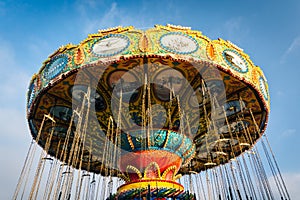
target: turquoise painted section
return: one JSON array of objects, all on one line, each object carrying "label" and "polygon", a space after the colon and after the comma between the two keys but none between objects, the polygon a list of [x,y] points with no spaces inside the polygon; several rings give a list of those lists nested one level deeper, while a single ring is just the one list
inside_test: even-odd
[{"label": "turquoise painted section", "polygon": [[[173,131],[161,129],[159,130],[150,130],[148,134],[145,130],[141,130],[133,131],[127,134],[122,132],[121,137],[121,149],[127,151],[132,152],[144,150],[163,150],[171,152],[176,154],[183,159],[183,163],[194,154],[195,148],[192,142],[189,138],[182,134]],[[129,144],[132,143],[132,145]]]}]

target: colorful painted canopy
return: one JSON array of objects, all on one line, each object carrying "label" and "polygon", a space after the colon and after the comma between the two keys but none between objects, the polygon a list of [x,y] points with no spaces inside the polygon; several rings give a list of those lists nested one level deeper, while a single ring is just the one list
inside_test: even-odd
[{"label": "colorful painted canopy", "polygon": [[[60,159],[65,139],[73,140],[76,131],[85,126],[85,136],[80,142],[85,143],[85,153],[82,158],[81,168],[92,172],[101,173],[101,164],[106,156],[107,141],[119,147],[120,154],[124,155],[128,152],[159,149],[166,153],[173,152],[182,160],[181,173],[199,172],[208,168],[225,163],[250,148],[261,135],[266,126],[269,109],[269,97],[267,81],[261,69],[253,64],[248,55],[241,49],[230,42],[221,39],[211,40],[198,31],[194,31],[187,27],[169,25],[165,26],[158,25],[151,29],[145,30],[139,30],[132,27],[118,27],[101,31],[90,35],[78,45],[69,44],[58,49],[46,60],[38,73],[34,75],[30,84],[28,94],[27,110],[28,120],[32,136],[36,139],[40,128],[42,128],[38,143],[44,148],[49,134],[53,131],[48,153]],[[79,124],[82,109],[90,110],[89,114],[85,115],[86,123]],[[111,136],[113,131],[120,131],[121,140],[118,144]],[[104,168],[114,168],[117,175],[118,163],[106,162]],[[50,119],[42,125],[44,115],[50,115],[55,122],[55,127]],[[151,132],[143,131],[140,127],[151,126]],[[151,112],[151,120],[144,117]],[[147,105],[148,111],[143,110],[143,106]],[[74,163],[74,167],[79,167],[79,163]],[[144,134],[150,137],[139,137]],[[72,146],[67,146],[70,151]],[[88,95],[87,101],[84,95]]]}]

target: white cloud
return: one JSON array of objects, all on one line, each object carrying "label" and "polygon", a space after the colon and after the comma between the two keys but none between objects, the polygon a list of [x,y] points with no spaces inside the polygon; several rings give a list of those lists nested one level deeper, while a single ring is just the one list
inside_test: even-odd
[{"label": "white cloud", "polygon": [[[48,55],[44,55],[52,48],[52,46],[48,41],[43,38],[39,38],[35,37],[36,38],[30,38],[30,40],[28,42],[27,47],[30,52],[29,55],[34,55],[36,59],[37,58],[43,58]],[[39,63],[37,61],[37,67]],[[56,47],[53,49],[57,48],[59,47]],[[32,62],[30,63],[34,63],[36,62]]]},{"label": "white cloud", "polygon": [[99,6],[99,7],[102,5],[97,5],[96,2],[92,1],[82,2],[81,1],[76,3],[76,7],[80,15],[84,25],[83,26],[83,34],[87,35],[88,34],[95,32],[100,28],[106,28],[116,26],[116,25],[121,19],[121,12],[117,6],[117,3],[113,2],[110,6],[108,10],[101,15],[96,17],[89,14],[89,10]]},{"label": "white cloud", "polygon": [[0,92],[1,96],[0,101],[0,107],[7,106],[11,106],[15,107],[17,105],[24,105],[25,96],[28,84],[30,77],[25,71],[25,70],[19,67],[16,61],[16,58],[14,50],[11,45],[0,38],[1,47],[0,48],[0,67],[1,71],[0,78]]},{"label": "white cloud", "polygon": [[118,20],[119,17],[120,19],[121,12],[119,8],[117,7],[117,3],[113,2],[115,3],[112,3],[109,10],[105,13],[100,21],[100,25],[101,24],[105,26],[110,26],[112,22],[114,22]]},{"label": "white cloud", "polygon": [[[1,166],[0,175],[1,179],[0,184],[0,199],[10,199],[14,191],[26,154],[28,148],[30,143],[31,139],[30,133],[29,133],[24,109],[18,109],[15,102],[10,105],[0,107],[0,160]],[[19,100],[21,105],[24,104],[24,100],[18,97],[18,95],[12,95],[18,100]],[[13,89],[14,93],[18,91],[18,89]],[[14,97],[6,97],[6,99],[11,99]],[[6,89],[9,89],[8,85]],[[13,88],[13,85],[10,87]]]},{"label": "white cloud", "polygon": [[285,94],[282,90],[278,90],[276,93],[276,95],[280,96],[284,96]]},{"label": "white cloud", "polygon": [[[285,182],[287,189],[288,192],[290,196],[290,199],[298,199],[300,195],[299,184],[300,186],[300,173],[283,173],[282,176]],[[269,180],[271,185],[273,189],[273,194],[274,192],[275,199],[280,199],[280,196],[278,190],[275,189],[277,188],[273,177],[270,177]]]},{"label": "white cloud", "polygon": [[224,23],[226,24],[224,25],[226,30],[229,32],[235,33],[234,32],[241,29],[242,19],[242,17],[238,17],[230,19]]},{"label": "white cloud", "polygon": [[[151,21],[151,19],[139,14],[144,8],[144,6],[139,10],[134,13],[130,13],[124,8],[120,8],[116,2],[111,3],[108,7],[101,2],[95,3],[96,2],[85,3],[80,1],[76,3],[76,8],[79,14],[82,21],[81,24],[83,24],[81,28],[83,31],[82,35],[86,36],[88,34],[97,32],[100,29],[104,29],[119,26],[127,26],[132,25],[136,27],[143,27],[148,24],[147,22]],[[96,12],[98,15],[93,15],[89,13],[89,10],[97,8],[101,8],[102,6],[103,13]],[[142,16],[137,21],[136,17],[138,16]]]},{"label": "white cloud", "polygon": [[245,19],[241,16],[235,16],[235,17],[224,19],[222,26],[217,26],[213,28],[215,29],[211,29],[211,33],[208,35],[211,35],[215,37],[220,37],[224,39],[229,40],[238,46],[246,40],[244,39],[248,40],[249,38],[250,29]]},{"label": "white cloud", "polygon": [[281,135],[283,137],[290,137],[294,135],[295,133],[296,135],[296,129],[288,129],[284,131]]},{"label": "white cloud", "polygon": [[236,42],[238,42],[244,39],[244,37],[246,37],[249,31],[249,30],[245,25],[243,17],[239,16],[239,17],[232,18],[226,21],[223,27],[225,35],[224,38],[226,37],[227,38]]},{"label": "white cloud", "polygon": [[300,36],[299,36],[295,38],[294,38],[293,42],[291,44],[288,48],[284,53],[281,58],[280,62],[281,64],[286,62],[287,59],[291,53],[295,51],[299,48],[300,48]]},{"label": "white cloud", "polygon": [[1,179],[0,184],[0,199],[10,199],[12,196],[17,183],[18,178],[29,146],[30,145],[31,137],[29,133],[24,112],[24,110],[21,110],[9,108],[0,108],[0,120],[1,124],[0,131],[0,160],[1,166],[0,175]]},{"label": "white cloud", "polygon": [[1,63],[0,64],[1,70],[3,70],[7,68],[8,66],[15,65],[15,54],[13,49],[11,45],[3,39],[0,37],[1,46],[0,51],[0,59]]},{"label": "white cloud", "polygon": [[1,95],[0,100],[0,160],[1,166],[0,175],[1,179],[0,184],[0,199],[10,199],[13,193],[17,179],[31,139],[27,126],[25,113],[24,109],[25,105],[25,95],[29,77],[22,68],[18,66],[14,49],[10,43],[0,38],[1,45],[0,50],[0,67],[1,71],[0,78],[0,91]]},{"label": "white cloud", "polygon": [[[14,140],[18,140],[26,138],[26,134],[28,134],[28,130],[26,120],[25,112],[22,108],[22,110],[10,108],[0,108],[0,113],[1,113],[0,117],[1,125],[1,137],[6,137],[6,139]],[[7,145],[3,142],[5,141],[0,141],[0,144]]]}]

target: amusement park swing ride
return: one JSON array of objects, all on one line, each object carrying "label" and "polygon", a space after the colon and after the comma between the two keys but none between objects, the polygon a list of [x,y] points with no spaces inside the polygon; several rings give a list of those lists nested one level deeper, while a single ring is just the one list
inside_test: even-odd
[{"label": "amusement park swing ride", "polygon": [[[290,199],[274,155],[264,132],[267,124],[270,107],[270,100],[267,81],[261,69],[253,63],[244,51],[229,41],[221,39],[211,40],[200,32],[187,27],[171,25],[156,25],[153,29],[141,30],[130,27],[116,27],[91,34],[78,45],[69,44],[61,47],[46,59],[38,73],[33,76],[28,89],[27,116],[30,131],[33,138],[14,194],[13,199],[76,199],[149,200],[240,199]],[[268,173],[274,178],[275,186],[271,185]],[[37,154],[39,145],[43,150]]]}]

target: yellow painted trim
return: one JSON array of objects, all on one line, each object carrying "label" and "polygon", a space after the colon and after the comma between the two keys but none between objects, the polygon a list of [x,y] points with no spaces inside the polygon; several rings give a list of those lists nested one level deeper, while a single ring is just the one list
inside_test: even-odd
[{"label": "yellow painted trim", "polygon": [[119,187],[117,192],[120,193],[133,189],[142,188],[148,188],[149,184],[151,189],[158,188],[170,188],[178,190],[184,190],[184,187],[180,184],[176,182],[161,180],[157,179],[153,179],[151,180],[145,180],[131,183],[125,184]]}]

